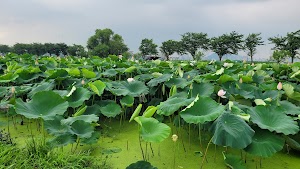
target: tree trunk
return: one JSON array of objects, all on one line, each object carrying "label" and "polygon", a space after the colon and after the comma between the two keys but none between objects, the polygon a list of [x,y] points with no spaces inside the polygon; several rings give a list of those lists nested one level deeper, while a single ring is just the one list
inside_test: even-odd
[{"label": "tree trunk", "polygon": [[294,56],[291,56],[292,61],[291,59],[292,63],[295,61],[294,60]]},{"label": "tree trunk", "polygon": [[223,60],[222,59],[222,55],[218,55],[219,57],[219,61]]},{"label": "tree trunk", "polygon": [[253,63],[253,53],[251,52],[250,51],[251,63]]}]

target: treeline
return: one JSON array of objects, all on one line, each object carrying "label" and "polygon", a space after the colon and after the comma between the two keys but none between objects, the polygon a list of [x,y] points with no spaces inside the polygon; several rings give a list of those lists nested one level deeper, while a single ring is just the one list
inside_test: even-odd
[{"label": "treeline", "polygon": [[11,47],[7,45],[1,45],[0,43],[0,53],[7,54],[5,53],[12,52],[18,54],[23,54],[27,53],[29,54],[41,56],[46,54],[51,56],[54,55],[58,56],[63,55],[82,56],[87,56],[87,53],[82,45],[77,45],[75,44],[71,46],[69,46],[64,43],[43,43],[45,44],[39,43],[33,43],[29,44],[21,43],[17,43]]},{"label": "treeline", "polygon": [[[200,60],[203,55],[203,51],[208,50],[214,52],[219,56],[219,60],[222,60],[223,56],[229,54],[237,54],[241,51],[245,51],[253,63],[253,58],[257,51],[258,46],[263,45],[268,42],[263,42],[260,33],[252,33],[246,36],[245,36],[234,31],[233,32],[210,38],[206,33],[202,33],[188,32],[181,35],[181,39],[177,41],[175,40],[167,40],[162,43],[158,50],[158,45],[153,42],[153,39],[142,39],[139,49],[140,52],[134,55],[143,57],[148,56],[156,56],[160,51],[169,61],[171,54],[178,53],[179,55],[190,54],[194,60]],[[129,56],[129,49],[125,43],[121,35],[114,33],[111,29],[105,28],[107,29],[96,29],[95,34],[88,38],[86,49],[80,45],[75,45],[69,46],[63,43],[47,43],[43,44],[39,43],[26,44],[18,43],[11,47],[7,45],[0,45],[0,53],[4,53],[13,52],[17,54],[22,54],[27,53],[41,56],[45,54],[54,55],[88,56],[95,55],[102,57],[106,57],[109,55],[124,55]],[[269,43],[274,44],[272,59],[279,62],[286,58],[291,58],[292,62],[293,62],[295,58],[299,57],[300,43],[300,29],[299,31],[287,33],[286,36],[278,36],[269,38]]]}]

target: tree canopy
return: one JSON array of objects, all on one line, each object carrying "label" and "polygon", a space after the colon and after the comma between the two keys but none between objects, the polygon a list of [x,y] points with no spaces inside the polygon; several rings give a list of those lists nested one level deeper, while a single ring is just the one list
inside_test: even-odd
[{"label": "tree canopy", "polygon": [[128,49],[127,45],[125,45],[123,38],[119,35],[114,33],[111,29],[105,28],[107,29],[96,29],[95,34],[88,39],[87,43],[87,47],[91,55],[97,55],[102,57],[106,57],[110,54],[117,55],[121,54],[127,51],[128,51]]},{"label": "tree canopy", "polygon": [[152,55],[157,55],[158,53],[157,49],[157,45],[153,42],[153,39],[149,39],[145,38],[146,39],[142,39],[141,44],[139,48],[139,50],[143,56]]},{"label": "tree canopy", "polygon": [[239,50],[243,49],[243,35],[238,33],[234,31],[229,34],[224,34],[218,37],[215,37],[211,38],[210,43],[210,49],[218,55],[220,61],[221,61],[223,56],[227,54],[237,54]]},{"label": "tree canopy", "polygon": [[263,45],[263,42],[261,36],[260,38],[261,33],[252,33],[248,35],[245,40],[245,44],[244,46],[246,51],[248,55],[251,59],[251,64],[253,61],[253,56],[256,52],[257,50],[257,46],[262,45]]},{"label": "tree canopy", "polygon": [[164,54],[168,61],[170,58],[168,57],[176,52],[178,52],[179,47],[180,49],[179,45],[180,45],[178,41],[172,40],[169,40],[162,42],[162,44],[160,48],[160,51]]},{"label": "tree canopy", "polygon": [[[206,33],[194,33],[188,32],[184,34],[183,33],[181,40],[182,49],[185,52],[190,53],[194,60],[196,59],[195,56],[198,50],[202,49],[207,50],[209,46],[209,40]],[[183,53],[182,51],[180,52]]]}]

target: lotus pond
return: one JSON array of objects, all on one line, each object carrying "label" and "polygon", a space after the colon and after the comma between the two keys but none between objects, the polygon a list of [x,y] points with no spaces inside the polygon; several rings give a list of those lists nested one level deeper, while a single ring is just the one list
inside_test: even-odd
[{"label": "lotus pond", "polygon": [[[298,151],[300,151],[299,127],[300,101],[300,63],[295,63],[290,65],[271,63],[260,63],[252,65],[246,63],[229,61],[221,62],[159,61],[130,61],[113,56],[102,59],[98,57],[84,58],[68,57],[64,58],[42,57],[9,54],[0,60],[0,77],[1,117],[2,129],[9,133],[13,141],[19,146],[23,146],[25,140],[34,139],[41,139],[44,144],[54,149],[73,153],[84,150],[90,150],[92,156],[100,156],[105,158],[112,168],[144,168],[153,166],[159,168],[297,168],[300,161]],[[1,140],[5,140],[2,133]]]}]

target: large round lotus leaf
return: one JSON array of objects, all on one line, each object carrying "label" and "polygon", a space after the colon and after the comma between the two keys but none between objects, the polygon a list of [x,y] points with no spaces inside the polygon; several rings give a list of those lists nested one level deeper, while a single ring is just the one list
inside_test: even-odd
[{"label": "large round lotus leaf", "polygon": [[244,150],[249,153],[257,156],[264,157],[269,157],[271,156],[282,149],[284,145],[284,140],[283,138],[279,136],[274,134],[267,130],[263,130],[258,128],[256,129],[255,130],[255,134],[253,138],[252,143],[245,148]]},{"label": "large round lotus leaf", "polygon": [[146,94],[150,91],[148,89],[143,82],[137,81],[130,82],[130,83],[126,81],[127,82],[124,81],[120,82],[115,82],[107,83],[108,87],[108,90],[114,94],[114,95],[121,96],[123,95],[124,96],[128,95],[134,97],[140,96],[142,94]]},{"label": "large round lotus leaf", "polygon": [[125,73],[131,73],[137,69],[135,66],[132,66],[124,70]]},{"label": "large round lotus leaf", "polygon": [[107,117],[114,117],[120,114],[121,113],[121,109],[120,105],[119,105],[116,103],[110,103],[105,106],[103,107],[100,107],[100,110],[103,115]]},{"label": "large round lotus leaf", "polygon": [[189,105],[194,99],[189,99],[182,97],[172,97],[163,102],[159,102],[161,103],[157,106],[157,114],[168,116],[172,115],[175,112],[181,108],[181,107]]},{"label": "large round lotus leaf", "polygon": [[46,130],[47,130],[49,134],[57,135],[61,135],[67,133],[69,128],[68,127],[67,125],[61,124],[61,120],[65,119],[61,116],[56,116],[52,119],[54,120],[48,120],[44,121],[44,126]]},{"label": "large round lotus leaf", "polygon": [[289,115],[299,115],[300,113],[300,107],[297,106],[288,101],[284,100],[286,101],[280,101],[280,105],[284,112]]},{"label": "large round lotus leaf", "polygon": [[96,73],[87,69],[83,68],[82,71],[81,69],[83,77],[87,78],[88,79],[95,78],[96,77]]},{"label": "large round lotus leaf", "polygon": [[213,124],[211,129],[213,133],[213,140],[212,140],[214,144],[222,146],[229,146],[229,147],[241,149],[246,147],[247,146],[252,142],[252,138],[254,134],[254,130],[243,120],[239,117],[233,114],[227,113],[223,113]]},{"label": "large round lotus leaf", "polygon": [[51,140],[47,141],[47,144],[54,147],[58,147],[65,146],[69,144],[74,143],[76,140],[76,136],[72,134],[68,133],[66,134],[61,135],[54,137],[56,138],[50,139]]},{"label": "large round lotus leaf", "polygon": [[69,75],[75,77],[79,77],[81,73],[79,69],[77,68],[66,68],[65,70],[67,71]]},{"label": "large round lotus leaf", "polygon": [[81,138],[89,138],[91,137],[93,132],[94,132],[94,128],[91,123],[88,123],[81,120],[76,120],[78,121],[73,122],[71,126],[70,127],[70,133],[74,134]]},{"label": "large round lotus leaf", "polygon": [[157,120],[153,118],[148,118],[140,116],[138,117],[136,117],[135,120],[137,120],[141,126],[140,133],[142,139],[148,142],[161,142],[165,139],[169,137],[171,130],[171,128],[167,125],[163,123],[161,123]]},{"label": "large round lotus leaf", "polygon": [[11,82],[16,80],[19,76],[20,75],[12,73],[8,73],[0,76],[0,83],[6,83]]},{"label": "large round lotus leaf", "polygon": [[212,121],[219,117],[223,112],[225,108],[225,107],[219,104],[209,97],[196,97],[196,99],[188,106],[183,110],[180,112],[180,116],[188,123],[192,123],[197,124],[201,123],[202,124],[206,122]]},{"label": "large round lotus leaf", "polygon": [[20,72],[18,72],[19,77],[16,79],[16,82],[21,83],[27,83],[36,79],[41,75],[36,73],[31,73],[27,70],[24,70],[24,69]]},{"label": "large round lotus leaf", "polygon": [[45,120],[49,120],[53,119],[55,115],[63,115],[66,110],[67,110],[68,106],[68,102],[67,102],[63,99],[59,95],[52,91],[44,91],[36,93],[33,97],[32,100],[28,102],[23,102],[20,98],[16,100],[16,104],[15,106],[17,114],[20,114],[25,116],[26,118],[33,119],[41,118]]},{"label": "large round lotus leaf", "polygon": [[157,169],[157,167],[153,167],[149,162],[145,161],[138,161],[138,162],[130,164],[130,165],[125,168],[127,169]]},{"label": "large round lotus leaf", "polygon": [[224,158],[224,160],[227,166],[232,169],[247,169],[247,166],[246,168],[245,164],[240,157],[235,155],[229,154],[223,154]]},{"label": "large round lotus leaf", "polygon": [[164,84],[166,85],[166,86],[170,88],[175,85],[179,88],[183,88],[186,87],[189,83],[186,79],[182,78],[172,78]]},{"label": "large round lotus leaf", "polygon": [[250,110],[249,113],[251,116],[250,120],[261,128],[270,130],[272,132],[274,131],[278,133],[282,133],[286,135],[292,134],[296,134],[299,130],[299,127],[296,121],[293,120],[292,117],[287,116],[284,112],[281,111],[281,108],[277,107],[276,108],[264,106],[257,106],[254,108]]},{"label": "large round lotus leaf", "polygon": [[49,79],[63,79],[63,77],[67,77],[68,76],[68,72],[66,70],[62,69],[55,69],[51,70],[47,70],[45,73],[47,74]]},{"label": "large round lotus leaf", "polygon": [[161,76],[150,80],[147,84],[149,87],[153,87],[158,85],[160,83],[168,81],[172,78],[173,75],[171,74],[165,74]]},{"label": "large round lotus leaf", "polygon": [[78,87],[78,89],[77,87],[70,96],[65,99],[69,102],[70,107],[75,108],[82,105],[84,101],[89,99],[91,95],[90,91],[87,89],[82,87]]},{"label": "large round lotus leaf", "polygon": [[128,95],[128,96],[123,97],[120,101],[121,105],[124,106],[128,107],[132,107],[134,102],[134,97]]},{"label": "large round lotus leaf", "polygon": [[221,84],[231,81],[236,81],[237,79],[229,75],[225,74],[224,74],[221,76],[220,77],[218,80],[218,83]]},{"label": "large round lotus leaf", "polygon": [[118,72],[115,70],[113,69],[109,69],[102,73],[103,77],[104,76],[112,77],[117,75]]},{"label": "large round lotus leaf", "polygon": [[89,114],[91,115],[82,115],[74,117],[69,117],[66,119],[61,120],[61,124],[63,125],[67,124],[65,125],[70,125],[79,120],[83,121],[87,123],[97,122],[99,119],[99,117],[94,114]]},{"label": "large round lotus leaf", "polygon": [[209,97],[214,91],[214,86],[209,83],[193,83],[192,86],[191,95],[192,97],[196,97],[197,95],[202,96],[207,96]]},{"label": "large round lotus leaf", "polygon": [[88,144],[93,144],[97,143],[101,135],[101,133],[99,132],[94,131],[92,134],[93,135],[89,138],[85,138],[81,139],[81,143]]},{"label": "large round lotus leaf", "polygon": [[88,106],[85,112],[84,111],[84,115],[87,115],[94,114],[98,116],[100,115],[100,106],[96,104],[95,104],[91,106]]},{"label": "large round lotus leaf", "polygon": [[99,80],[89,83],[89,86],[93,92],[97,94],[99,96],[101,96],[102,95],[104,90],[106,86],[106,84]]},{"label": "large round lotus leaf", "polygon": [[[296,134],[296,138],[292,138],[287,136],[284,136],[286,144],[290,146],[291,148],[295,150],[300,151],[300,144],[299,139],[297,139],[296,140],[297,136]],[[299,138],[299,136],[297,137]]]},{"label": "large round lotus leaf", "polygon": [[32,88],[32,89],[28,94],[27,96],[31,98],[35,93],[42,91],[48,91],[53,89],[54,87],[54,83],[50,82],[45,82],[38,84],[36,87]]}]

